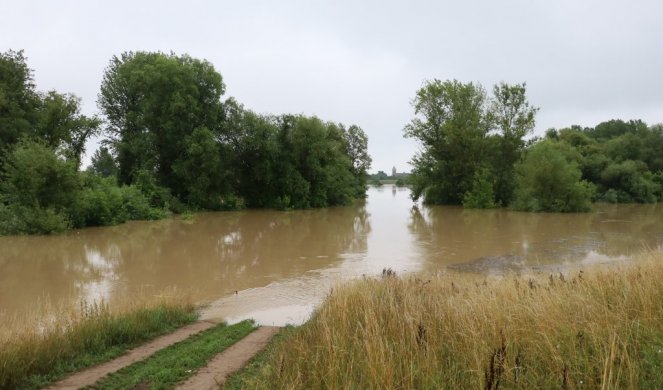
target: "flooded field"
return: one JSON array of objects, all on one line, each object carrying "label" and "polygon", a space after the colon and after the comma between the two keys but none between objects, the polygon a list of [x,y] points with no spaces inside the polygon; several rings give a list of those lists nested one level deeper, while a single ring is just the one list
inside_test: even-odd
[{"label": "flooded field", "polygon": [[198,214],[191,220],[174,219],[129,223],[111,228],[89,228],[55,236],[0,237],[0,321],[33,310],[41,302],[70,302],[104,300],[113,306],[145,294],[173,293],[190,295],[195,301],[209,303],[202,316],[236,321],[246,318],[255,318],[266,325],[302,322],[336,282],[363,275],[377,275],[386,267],[399,272],[434,271],[448,267],[468,272],[497,273],[533,268],[545,270],[576,263],[607,262],[624,259],[644,249],[660,249],[663,244],[663,207],[659,205],[597,205],[593,213],[581,214],[535,214],[496,210],[464,210],[459,207],[427,207],[411,202],[408,189],[386,186],[369,189],[367,201],[348,207],[281,212],[260,210]]}]

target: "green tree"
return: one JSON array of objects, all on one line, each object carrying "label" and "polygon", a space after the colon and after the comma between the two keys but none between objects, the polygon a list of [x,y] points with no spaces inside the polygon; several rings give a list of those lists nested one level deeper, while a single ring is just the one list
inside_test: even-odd
[{"label": "green tree", "polygon": [[27,65],[23,51],[10,51],[0,54],[0,156],[5,153],[26,134],[30,132],[37,121],[39,101],[39,97],[35,90],[35,86],[33,81],[32,72]]},{"label": "green tree", "polygon": [[114,158],[107,147],[101,146],[93,155],[91,158],[91,164],[89,168],[90,171],[102,177],[116,177],[118,172],[117,164]]},{"label": "green tree", "polygon": [[576,152],[563,143],[546,140],[532,145],[526,152],[523,160],[516,165],[516,186],[514,200],[511,207],[518,210],[541,212],[576,212],[589,210],[595,190],[594,185],[581,179],[581,172],[576,161],[579,157]]},{"label": "green tree", "polygon": [[[501,83],[494,86],[489,113],[489,119],[499,135],[492,165],[495,184],[495,195],[498,202],[507,206],[512,200],[514,186],[514,166],[519,160],[525,145],[524,138],[533,131],[535,124],[535,116],[538,109],[529,105],[526,95],[526,83],[512,85]],[[482,180],[488,180],[487,176]]]},{"label": "green tree", "polygon": [[223,111],[220,98],[226,89],[221,76],[209,62],[195,59],[190,56],[149,52],[127,52],[118,57],[114,56],[104,74],[98,104],[108,121],[106,132],[116,153],[119,166],[119,178],[122,183],[132,183],[140,171],[154,172],[159,185],[167,187],[180,199],[197,199],[197,195],[190,197],[188,185],[192,182],[184,170],[174,168],[184,163],[194,129],[205,128],[217,137],[221,124]]},{"label": "green tree", "polygon": [[368,153],[368,138],[364,131],[359,126],[353,125],[343,132],[346,143],[346,155],[350,158],[352,165],[352,172],[355,178],[356,184],[356,196],[364,196],[366,191],[368,173],[367,173],[370,168],[372,160]]},{"label": "green tree", "polygon": [[4,203],[8,206],[3,205],[5,221],[0,229],[4,234],[25,233],[50,233],[64,230],[71,225],[67,215],[68,210],[74,202],[80,191],[81,185],[76,163],[64,159],[42,143],[35,141],[26,140],[19,142],[9,154],[3,167],[4,177],[0,190],[2,197],[0,204]]},{"label": "green tree", "polygon": [[603,198],[607,201],[650,203],[656,202],[660,191],[659,185],[656,181],[654,175],[648,171],[645,163],[641,161],[626,160],[621,162],[613,162],[606,167],[601,174],[600,183],[608,195]]},{"label": "green tree", "polygon": [[85,150],[85,144],[87,140],[98,133],[101,122],[97,117],[89,118],[80,114],[80,98],[70,94],[61,94],[51,91],[41,97],[38,112],[39,120],[34,128],[33,137],[45,142],[47,146],[62,153],[79,165]]},{"label": "green tree", "polygon": [[38,140],[59,153],[78,163],[84,151],[85,143],[98,129],[100,122],[97,118],[89,118],[80,114],[80,99],[70,94],[60,94],[54,91],[44,94],[36,92],[31,69],[27,66],[26,59],[22,51],[0,53],[0,159],[18,142],[24,138]]},{"label": "green tree", "polygon": [[173,168],[174,173],[183,180],[183,184],[188,194],[186,200],[189,204],[212,210],[220,210],[228,207],[224,198],[231,194],[231,186],[228,180],[230,173],[225,170],[221,158],[220,144],[215,141],[214,135],[208,128],[202,127],[194,130],[192,134],[186,137],[184,144],[184,152],[181,158],[174,163]]},{"label": "green tree", "polygon": [[463,206],[467,208],[479,208],[484,209],[497,207],[495,200],[495,196],[491,179],[491,176],[488,170],[484,168],[476,172],[472,187],[465,195],[463,199]]},{"label": "green tree", "polygon": [[483,159],[486,146],[486,137],[489,127],[485,117],[486,105],[486,93],[479,84],[434,80],[425,83],[417,93],[413,103],[416,117],[404,128],[405,137],[416,138],[423,148],[413,159],[411,163],[414,168],[411,175],[412,195],[415,200],[423,195],[425,203],[460,204],[466,192],[471,190],[476,172],[485,165]]}]

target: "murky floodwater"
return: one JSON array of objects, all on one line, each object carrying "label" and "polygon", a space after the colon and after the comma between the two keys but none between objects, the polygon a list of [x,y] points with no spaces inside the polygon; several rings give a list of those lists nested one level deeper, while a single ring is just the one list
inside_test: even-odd
[{"label": "murky floodwater", "polygon": [[57,236],[37,237],[0,237],[0,319],[29,310],[40,300],[73,301],[103,299],[112,304],[140,294],[152,294],[170,288],[192,295],[194,299],[211,303],[204,313],[206,318],[224,318],[231,321],[254,317],[266,325],[303,321],[335,282],[364,274],[377,274],[389,266],[398,272],[435,270],[447,266],[470,272],[499,272],[527,267],[542,268],[577,262],[593,263],[625,258],[646,248],[661,249],[663,245],[663,205],[599,205],[592,214],[535,214],[493,210],[464,210],[459,207],[414,207],[407,190],[386,186],[370,189],[367,202],[350,207],[285,212],[257,211],[199,214],[191,221],[174,219],[152,222],[132,222],[111,228],[89,228]]}]

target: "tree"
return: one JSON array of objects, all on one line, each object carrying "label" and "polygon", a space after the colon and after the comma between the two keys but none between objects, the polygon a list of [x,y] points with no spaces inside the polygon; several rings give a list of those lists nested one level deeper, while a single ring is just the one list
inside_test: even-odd
[{"label": "tree", "polygon": [[512,207],[517,210],[541,212],[572,212],[589,210],[595,190],[593,185],[581,179],[581,172],[574,157],[577,153],[564,144],[555,141],[545,140],[535,144],[526,151],[525,158],[516,165],[515,195]]},{"label": "tree", "polygon": [[108,177],[112,176],[116,178],[118,170],[117,164],[115,160],[107,147],[101,146],[93,155],[91,159],[91,165],[89,168],[89,170],[98,175],[102,177]]},{"label": "tree", "polygon": [[23,51],[10,51],[0,54],[0,156],[5,153],[26,134],[32,129],[37,120],[37,109],[39,102],[32,76],[32,71],[28,68]]},{"label": "tree", "polygon": [[60,94],[54,91],[44,94],[36,92],[33,80],[32,72],[28,67],[23,52],[8,51],[0,54],[0,158],[22,139],[27,138],[44,142],[46,146],[78,163],[84,151],[85,143],[98,129],[100,122],[97,118],[89,118],[80,114],[80,100],[72,94]]},{"label": "tree", "polygon": [[181,55],[147,52],[125,52],[120,57],[114,56],[104,73],[98,105],[109,121],[106,129],[119,164],[119,178],[122,183],[132,183],[140,171],[154,172],[159,184],[168,188],[180,199],[187,199],[190,192],[186,185],[191,182],[183,170],[174,169],[177,164],[181,165],[186,157],[187,143],[196,128],[207,128],[216,138],[220,129],[223,111],[220,98],[226,89],[221,76],[209,62]]},{"label": "tree", "polygon": [[368,153],[368,138],[364,131],[358,126],[352,124],[344,133],[344,138],[346,142],[346,155],[350,158],[352,165],[352,172],[355,178],[356,184],[356,196],[364,196],[366,189],[368,173],[367,172],[371,165],[372,160]]},{"label": "tree", "polygon": [[483,156],[486,145],[486,135],[489,128],[485,117],[486,103],[486,93],[479,84],[468,83],[464,84],[458,81],[446,81],[435,80],[427,82],[418,91],[412,104],[415,110],[416,117],[404,128],[405,136],[417,139],[421,143],[422,149],[412,160],[413,169],[411,179],[413,199],[423,196],[425,203],[460,204],[466,192],[471,189],[476,172],[484,166]]},{"label": "tree", "polygon": [[[0,234],[33,233],[50,233],[64,230],[71,225],[67,215],[68,210],[74,202],[80,190],[81,185],[76,163],[64,159],[42,143],[36,141],[24,140],[19,142],[9,154],[3,168],[5,179],[0,189],[0,193],[4,199],[0,199],[0,207],[4,209],[3,216],[4,221],[0,225]],[[8,205],[5,210],[4,202]]]},{"label": "tree", "polygon": [[493,189],[493,185],[490,179],[491,175],[486,168],[476,171],[472,189],[466,193],[463,200],[463,206],[467,208],[475,208],[488,209],[497,207],[495,201],[495,197]]},{"label": "tree", "polygon": [[209,129],[202,127],[194,130],[192,134],[186,137],[184,144],[185,149],[182,157],[173,164],[173,171],[184,180],[183,184],[188,193],[186,200],[189,204],[212,210],[219,210],[224,208],[224,201],[223,196],[231,193],[228,177],[229,173],[224,171],[221,159],[220,145],[215,142],[214,135]]},{"label": "tree", "polygon": [[514,166],[519,160],[525,145],[524,138],[533,131],[535,124],[535,115],[539,108],[531,107],[526,98],[526,83],[511,85],[502,82],[494,87],[490,106],[489,119],[499,135],[498,144],[493,165],[494,185],[496,198],[499,203],[506,205],[510,203],[513,197],[514,179]]},{"label": "tree", "polygon": [[101,122],[97,117],[89,118],[80,114],[80,98],[70,94],[61,94],[51,91],[41,97],[38,109],[39,120],[34,129],[34,137],[43,141],[51,148],[60,152],[79,165],[81,158],[85,151],[85,143],[92,136],[97,134]]}]

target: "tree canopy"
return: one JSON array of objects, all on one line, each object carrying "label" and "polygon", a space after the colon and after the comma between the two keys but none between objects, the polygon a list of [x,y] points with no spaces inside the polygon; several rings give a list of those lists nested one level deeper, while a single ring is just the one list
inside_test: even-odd
[{"label": "tree canopy", "polygon": [[[105,119],[102,130],[99,118],[81,115],[79,99],[75,95],[37,91],[23,52],[0,53],[0,216],[0,234],[27,233],[48,233],[74,227],[117,224],[131,219],[150,219],[187,210],[225,210],[245,207],[300,208],[345,205],[365,195],[367,173],[371,160],[367,152],[367,138],[362,129],[303,115],[260,115],[246,109],[232,98],[221,101],[225,88],[222,77],[209,62],[188,56],[155,52],[128,52],[113,57],[104,72],[98,104]],[[90,167],[84,172],[78,170],[87,140],[97,133],[107,137],[92,157]]]},{"label": "tree canopy", "polygon": [[500,205],[528,211],[587,211],[592,201],[623,202],[654,202],[663,199],[663,129],[661,125],[649,126],[640,120],[612,120],[600,123],[594,128],[570,127],[558,130],[549,128],[543,140],[537,138],[527,139],[534,129],[537,108],[530,105],[526,96],[526,85],[500,83],[494,87],[490,97],[479,84],[434,80],[425,83],[417,93],[413,102],[415,117],[404,129],[405,136],[417,139],[421,146],[420,152],[412,158],[413,173],[409,180],[412,186],[414,200],[423,197],[425,203],[440,204],[463,204],[467,207],[491,208]]}]

